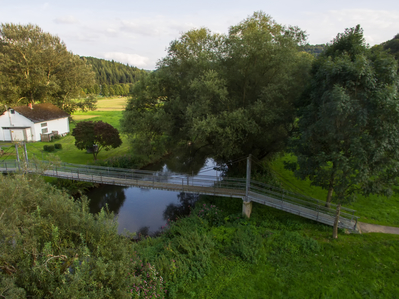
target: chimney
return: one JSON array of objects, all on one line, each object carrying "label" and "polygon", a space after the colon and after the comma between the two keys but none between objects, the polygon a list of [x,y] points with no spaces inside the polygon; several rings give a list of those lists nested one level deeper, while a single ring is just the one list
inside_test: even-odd
[{"label": "chimney", "polygon": [[34,109],[33,108],[31,101],[28,105],[30,109]]}]

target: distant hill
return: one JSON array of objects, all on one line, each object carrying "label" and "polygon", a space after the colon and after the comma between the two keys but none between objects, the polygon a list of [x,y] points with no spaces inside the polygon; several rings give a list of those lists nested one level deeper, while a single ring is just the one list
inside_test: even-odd
[{"label": "distant hill", "polygon": [[304,51],[313,55],[316,57],[320,55],[320,54],[326,47],[326,45],[324,44],[319,44],[313,45],[307,44],[305,45],[300,47],[300,50],[303,51]]},{"label": "distant hill", "polygon": [[101,85],[105,84],[110,85],[132,83],[134,83],[138,81],[142,75],[146,74],[148,71],[143,70],[136,67],[123,64],[118,62],[95,58],[93,57],[81,57],[86,59],[88,63],[92,66],[95,73],[96,83]]},{"label": "distant hill", "polygon": [[397,60],[399,60],[399,34],[397,34],[394,38],[383,43],[381,45],[385,51],[386,49],[390,54],[394,55]]}]

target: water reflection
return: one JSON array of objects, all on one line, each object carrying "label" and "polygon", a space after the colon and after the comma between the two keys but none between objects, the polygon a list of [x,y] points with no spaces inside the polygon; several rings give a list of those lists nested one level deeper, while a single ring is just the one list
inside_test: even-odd
[{"label": "water reflection", "polygon": [[197,194],[192,194],[181,192],[177,192],[158,190],[143,189],[132,187],[108,186],[104,185],[88,193],[90,201],[90,212],[97,213],[104,207],[108,205],[109,210],[117,216],[118,222],[118,232],[122,233],[126,230],[139,233],[144,236],[156,234],[160,229],[168,223],[168,219],[173,220],[183,217],[190,213],[190,208],[194,206],[199,197]]},{"label": "water reflection", "polygon": [[167,157],[161,161],[152,164],[146,167],[146,170],[161,171],[166,172],[183,173],[193,175],[197,175],[208,166],[210,159],[208,159],[210,152],[205,147],[199,148],[192,146],[187,146],[175,151],[173,154]]},{"label": "water reflection", "polygon": [[[125,229],[131,232],[136,232],[142,235],[153,235],[167,224],[168,219],[173,220],[180,218],[190,213],[190,207],[194,207],[195,203],[200,196],[188,193],[130,187],[112,186],[104,186],[97,189],[93,190],[87,194],[90,200],[90,212],[97,213],[106,205],[118,218],[118,232],[122,234]],[[156,181],[161,180],[167,180],[171,173],[184,173],[192,175],[203,175],[218,176],[221,171],[215,170],[216,164],[212,159],[207,158],[208,154],[204,148],[200,149],[196,149],[193,147],[188,147],[177,152],[163,161],[152,165],[145,170],[150,170],[159,171],[158,175],[155,177]]]},{"label": "water reflection", "polygon": [[178,197],[178,198],[180,202],[179,204],[172,203],[167,206],[163,213],[163,217],[165,221],[169,220],[173,221],[190,214],[190,209],[192,209],[195,205],[199,198],[199,194],[194,194],[182,192],[176,196]]},{"label": "water reflection", "polygon": [[98,188],[93,189],[88,196],[90,200],[89,208],[91,213],[97,213],[101,211],[101,209],[108,205],[108,209],[118,215],[120,209],[123,205],[123,204],[126,199],[125,191],[123,191],[129,187],[105,185],[103,185]]}]

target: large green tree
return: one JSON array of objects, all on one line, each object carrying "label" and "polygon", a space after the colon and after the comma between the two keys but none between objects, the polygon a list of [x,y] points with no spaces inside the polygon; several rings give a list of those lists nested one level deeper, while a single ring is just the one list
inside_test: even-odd
[{"label": "large green tree", "polygon": [[211,147],[216,158],[226,161],[251,153],[260,159],[272,156],[283,148],[294,123],[294,103],[302,89],[312,57],[308,54],[299,52],[297,47],[304,42],[305,34],[296,27],[286,27],[276,23],[272,18],[258,11],[237,25],[231,27],[227,36],[213,33],[203,28],[184,33],[179,39],[171,42],[167,56],[159,62],[157,70],[136,84],[133,97],[129,102],[122,121],[123,131],[135,136],[136,147],[149,153],[164,149],[169,143],[174,145],[178,142],[195,143]]},{"label": "large green tree", "polygon": [[1,24],[0,29],[0,109],[5,109],[4,105],[14,106],[37,102],[51,102],[67,112],[73,112],[77,107],[72,99],[78,97],[83,87],[94,85],[94,73],[84,60],[68,51],[65,45],[58,37],[42,31],[38,26],[32,25]]},{"label": "large green tree", "polygon": [[[292,140],[292,151],[297,157],[297,162],[290,166],[295,169],[295,175],[303,179],[309,178],[313,184],[328,190],[327,207],[334,197],[339,204],[353,199],[356,194],[368,195],[377,193],[390,194],[393,185],[397,184],[397,177],[399,169],[399,135],[398,66],[393,57],[377,48],[372,50],[365,44],[362,30],[359,26],[348,29],[343,33],[338,35],[313,64],[311,84],[302,98],[304,106],[301,110],[299,124],[299,135]],[[336,226],[333,234],[336,238]]]}]

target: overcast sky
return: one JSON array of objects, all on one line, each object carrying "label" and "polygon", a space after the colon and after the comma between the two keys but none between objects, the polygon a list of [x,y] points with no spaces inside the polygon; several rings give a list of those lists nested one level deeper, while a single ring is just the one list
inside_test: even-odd
[{"label": "overcast sky", "polygon": [[58,36],[66,43],[68,49],[75,54],[118,61],[146,69],[155,69],[156,62],[166,55],[166,49],[171,41],[178,38],[182,33],[194,28],[207,27],[213,32],[227,33],[229,27],[237,24],[255,11],[262,11],[271,16],[280,24],[297,26],[307,32],[309,44],[327,43],[346,28],[361,24],[367,41],[371,46],[393,38],[399,31],[399,0],[393,0],[337,0],[333,1],[325,0],[287,0],[283,1],[255,0],[208,0],[198,1],[168,0],[126,0],[100,1],[85,0],[51,1],[24,0],[10,1],[0,0],[0,23],[36,24],[45,31]]}]

